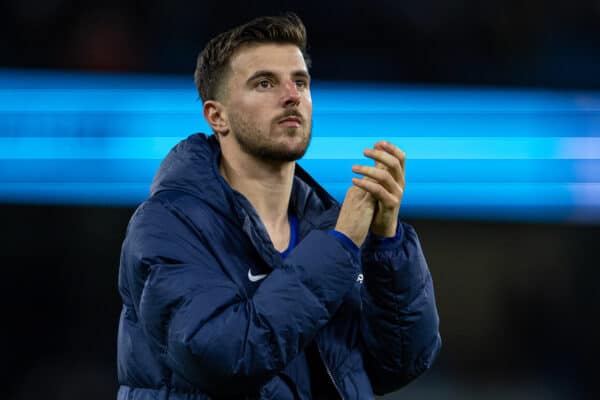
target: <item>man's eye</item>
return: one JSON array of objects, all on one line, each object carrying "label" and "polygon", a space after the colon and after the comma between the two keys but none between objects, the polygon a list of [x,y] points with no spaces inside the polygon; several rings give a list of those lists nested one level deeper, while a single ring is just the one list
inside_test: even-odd
[{"label": "man's eye", "polygon": [[296,86],[299,88],[306,88],[308,85],[306,81],[302,80],[297,80],[296,82]]},{"label": "man's eye", "polygon": [[258,82],[258,87],[266,89],[272,87],[272,85],[270,81],[266,80],[263,80]]}]

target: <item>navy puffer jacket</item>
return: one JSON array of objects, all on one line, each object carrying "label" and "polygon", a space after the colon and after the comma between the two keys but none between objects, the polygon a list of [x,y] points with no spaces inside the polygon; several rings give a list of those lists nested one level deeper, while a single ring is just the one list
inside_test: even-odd
[{"label": "navy puffer jacket", "polygon": [[295,399],[295,382],[283,373],[287,365],[314,341],[323,364],[318,366],[327,372],[338,394],[344,399],[366,399],[398,389],[429,368],[440,347],[438,320],[431,278],[415,232],[408,224],[399,224],[398,236],[392,239],[368,238],[358,254],[329,232],[334,227],[340,205],[297,165],[289,208],[299,220],[298,243],[284,260],[274,248],[264,227],[250,203],[223,180],[218,169],[220,150],[216,137],[197,134],[179,143],[163,161],[151,187],[151,197],[136,210],[129,224],[122,250],[119,274],[119,290],[123,303],[118,336],[118,399],[196,400],[214,398],[271,399]]}]

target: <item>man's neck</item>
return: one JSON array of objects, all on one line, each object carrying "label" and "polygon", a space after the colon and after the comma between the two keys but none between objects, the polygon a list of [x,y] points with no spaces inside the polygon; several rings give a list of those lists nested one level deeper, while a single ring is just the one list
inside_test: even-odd
[{"label": "man's neck", "polygon": [[243,152],[228,156],[223,153],[219,163],[220,173],[231,187],[244,195],[254,207],[266,228],[276,249],[282,251],[288,246],[290,235],[290,229],[288,217],[288,210],[294,174],[295,162],[268,162],[257,159]]}]

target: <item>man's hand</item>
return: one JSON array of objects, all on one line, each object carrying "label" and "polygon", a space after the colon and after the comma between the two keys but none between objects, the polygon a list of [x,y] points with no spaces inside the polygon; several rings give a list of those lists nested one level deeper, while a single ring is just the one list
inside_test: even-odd
[{"label": "man's hand", "polygon": [[359,247],[362,245],[368,233],[375,211],[376,203],[372,195],[356,186],[351,186],[346,193],[338,218],[335,229],[348,237]]},{"label": "man's hand", "polygon": [[362,179],[354,178],[352,183],[371,195],[376,201],[375,214],[370,227],[373,234],[383,237],[392,237],[396,235],[398,217],[405,186],[405,164],[406,156],[404,152],[389,142],[381,141],[375,144],[374,149],[366,149],[363,155],[376,161],[374,167],[356,165],[352,167],[353,172],[363,175]]}]

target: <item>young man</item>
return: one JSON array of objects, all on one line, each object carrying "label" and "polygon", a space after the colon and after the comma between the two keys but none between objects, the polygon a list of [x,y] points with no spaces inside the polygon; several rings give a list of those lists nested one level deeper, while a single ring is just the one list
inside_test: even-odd
[{"label": "young man", "polygon": [[364,154],[375,161],[375,167],[355,166],[353,170],[362,175],[348,190],[341,208],[295,161],[303,156],[310,141],[312,108],[304,26],[297,16],[259,18],[215,37],[199,55],[195,79],[203,102],[204,116],[215,133],[210,136],[196,134],[179,143],[164,160],[152,184],[151,197],[138,208],[130,222],[121,255],[119,289],[124,304],[119,326],[118,349],[119,399],[206,399],[210,398],[295,399],[366,399],[398,389],[429,368],[439,349],[438,318],[430,275],[414,229],[397,220],[404,187],[404,153],[390,143],[378,142]]}]

